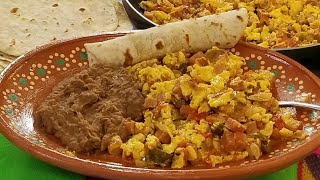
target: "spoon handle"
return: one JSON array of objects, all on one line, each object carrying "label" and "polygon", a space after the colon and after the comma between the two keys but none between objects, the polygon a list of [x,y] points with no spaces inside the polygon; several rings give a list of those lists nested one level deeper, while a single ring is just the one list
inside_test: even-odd
[{"label": "spoon handle", "polygon": [[319,110],[320,112],[320,105],[305,103],[290,101],[279,101],[279,106],[292,107],[302,107],[311,109],[315,110]]}]

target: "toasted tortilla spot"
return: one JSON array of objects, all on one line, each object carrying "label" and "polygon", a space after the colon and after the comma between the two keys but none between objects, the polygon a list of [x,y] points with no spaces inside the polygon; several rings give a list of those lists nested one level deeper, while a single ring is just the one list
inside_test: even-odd
[{"label": "toasted tortilla spot", "polygon": [[230,45],[232,43],[228,42],[227,41],[226,45]]},{"label": "toasted tortilla spot", "polygon": [[[227,39],[228,35],[224,32],[223,33],[224,37],[226,37]],[[233,36],[232,35],[232,37],[233,37]]]},{"label": "toasted tortilla spot", "polygon": [[186,41],[189,46],[190,39],[189,38],[189,34],[186,34]]},{"label": "toasted tortilla spot", "polygon": [[53,4],[52,7],[58,7],[58,4]]},{"label": "toasted tortilla spot", "polygon": [[220,43],[219,42],[215,42],[215,46],[220,46]]},{"label": "toasted tortilla spot", "polygon": [[164,48],[164,46],[162,42],[160,40],[158,43],[157,42],[155,46],[157,50],[160,50]]},{"label": "toasted tortilla spot", "polygon": [[14,40],[13,38],[10,43],[11,48],[13,46],[15,46],[16,42],[15,38]]},{"label": "toasted tortilla spot", "polygon": [[220,23],[211,22],[210,24],[214,26],[218,26]]},{"label": "toasted tortilla spot", "polygon": [[125,57],[124,66],[131,66],[133,63],[133,58],[131,54],[130,55],[130,51],[128,48],[124,54]]},{"label": "toasted tortilla spot", "polygon": [[13,14],[15,14],[18,10],[20,8],[12,8],[10,12]]},{"label": "toasted tortilla spot", "polygon": [[237,18],[238,19],[242,22],[245,20],[240,16],[238,15],[236,16]]},{"label": "toasted tortilla spot", "polygon": [[85,10],[85,8],[80,8],[79,11],[84,12]]}]

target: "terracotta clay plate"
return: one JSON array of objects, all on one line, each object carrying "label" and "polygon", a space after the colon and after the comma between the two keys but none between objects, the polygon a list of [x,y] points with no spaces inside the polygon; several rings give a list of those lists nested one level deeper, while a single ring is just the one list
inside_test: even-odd
[{"label": "terracotta clay plate", "polygon": [[[71,171],[91,176],[113,179],[206,179],[229,179],[260,175],[272,172],[286,167],[303,158],[320,146],[320,112],[308,111],[303,109],[297,110],[297,116],[304,124],[304,131],[310,136],[303,141],[295,139],[281,144],[272,153],[262,156],[259,160],[241,161],[212,168],[207,167],[179,169],[148,169],[135,167],[132,163],[123,161],[120,157],[111,157],[105,154],[93,156],[71,156],[58,142],[55,138],[48,136],[34,128],[32,114],[35,107],[46,98],[54,86],[68,76],[88,67],[87,55],[83,43],[101,41],[114,38],[125,34],[104,34],[70,40],[44,46],[33,51],[19,58],[5,69],[0,76],[0,130],[10,141],[27,152],[40,159],[49,163]],[[302,93],[310,93],[313,103],[320,103],[320,82],[318,78],[305,68],[296,62],[275,52],[241,42],[235,47],[230,50],[235,54],[244,57],[246,61],[245,70],[267,69],[274,73],[276,78],[276,89],[280,100],[294,100],[296,96]]]}]

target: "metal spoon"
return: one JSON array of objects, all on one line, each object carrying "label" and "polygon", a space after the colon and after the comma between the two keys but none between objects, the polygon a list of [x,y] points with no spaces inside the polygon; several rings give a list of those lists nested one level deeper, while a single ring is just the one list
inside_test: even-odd
[{"label": "metal spoon", "polygon": [[307,108],[315,110],[319,110],[320,112],[320,105],[305,103],[290,101],[279,101],[279,106],[288,107],[300,107]]}]

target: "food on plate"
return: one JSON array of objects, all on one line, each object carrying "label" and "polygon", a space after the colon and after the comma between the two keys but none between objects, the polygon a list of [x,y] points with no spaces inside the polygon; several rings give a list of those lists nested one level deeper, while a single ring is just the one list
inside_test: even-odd
[{"label": "food on plate", "polygon": [[190,1],[176,0],[145,0],[140,3],[140,6],[145,10],[144,15],[155,23],[164,24],[190,18],[207,16],[211,14],[220,13],[240,8],[246,8],[249,12],[249,22],[245,32],[245,40],[259,45],[263,47],[278,48],[304,46],[312,44],[320,43],[320,0],[230,0],[226,1],[220,0],[194,0]]},{"label": "food on plate", "polygon": [[94,64],[105,63],[115,65],[132,65],[136,63],[156,57],[160,57],[165,55],[170,52],[175,52],[184,49],[189,52],[203,51],[215,46],[222,48],[230,48],[234,46],[241,37],[248,21],[247,11],[245,9],[241,9],[219,14],[221,15],[212,15],[196,19],[186,20],[148,29],[143,31],[139,31],[133,34],[129,34],[125,36],[103,42],[85,44],[88,54],[90,64]]},{"label": "food on plate", "polygon": [[306,136],[302,130],[302,122],[295,119],[294,114],[278,107],[277,99],[271,94],[274,73],[262,69],[257,72],[250,71],[244,72],[242,68],[245,62],[243,58],[224,50],[214,47],[208,50],[190,54],[184,51],[180,51],[168,54],[162,58],[139,63],[129,68],[137,80],[141,83],[142,91],[145,97],[144,108],[144,122],[135,122],[133,135],[127,142],[123,142],[121,146],[123,158],[132,158],[141,165],[141,160],[148,161],[161,166],[170,166],[174,168],[180,168],[192,165],[196,166],[206,164],[214,166],[224,163],[241,160],[248,158],[259,159],[261,155],[270,152],[278,141],[293,138],[302,138]]},{"label": "food on plate", "polygon": [[116,133],[122,141],[126,141],[129,137],[130,133],[125,127],[134,121],[141,121],[144,99],[137,83],[132,78],[127,69],[123,68],[108,68],[102,65],[95,65],[65,80],[57,85],[52,92],[40,106],[35,113],[37,126],[44,128],[45,132],[52,134],[59,138],[64,145],[69,149],[78,152],[91,152],[94,150],[99,150],[104,151],[112,138]]},{"label": "food on plate", "polygon": [[106,32],[121,30],[131,30],[132,26],[127,18],[122,6],[117,0],[107,0],[103,1],[97,0],[66,0],[62,1],[50,0],[42,0],[36,1],[28,0],[24,0],[22,4],[20,0],[5,0],[0,2],[0,8],[2,23],[3,24],[0,28],[0,52],[10,55],[19,56],[39,46],[50,42],[56,40]]},{"label": "food on plate", "polygon": [[271,152],[278,142],[294,138],[302,139],[306,137],[302,129],[302,122],[295,119],[295,115],[290,111],[278,107],[278,102],[271,92],[273,85],[273,73],[267,70],[251,71],[244,72],[243,67],[245,63],[243,58],[233,54],[227,50],[212,47],[207,50],[190,53],[184,50],[168,53],[162,57],[150,59],[127,67],[110,68],[106,65],[96,64],[85,70],[65,80],[56,86],[51,93],[35,112],[36,124],[40,125],[47,133],[52,134],[62,141],[69,151],[92,153],[108,153],[115,156],[120,156],[124,159],[135,162],[137,166],[151,167],[156,166],[178,168],[190,166],[216,166],[225,163],[249,159],[258,159],[264,154]]}]

